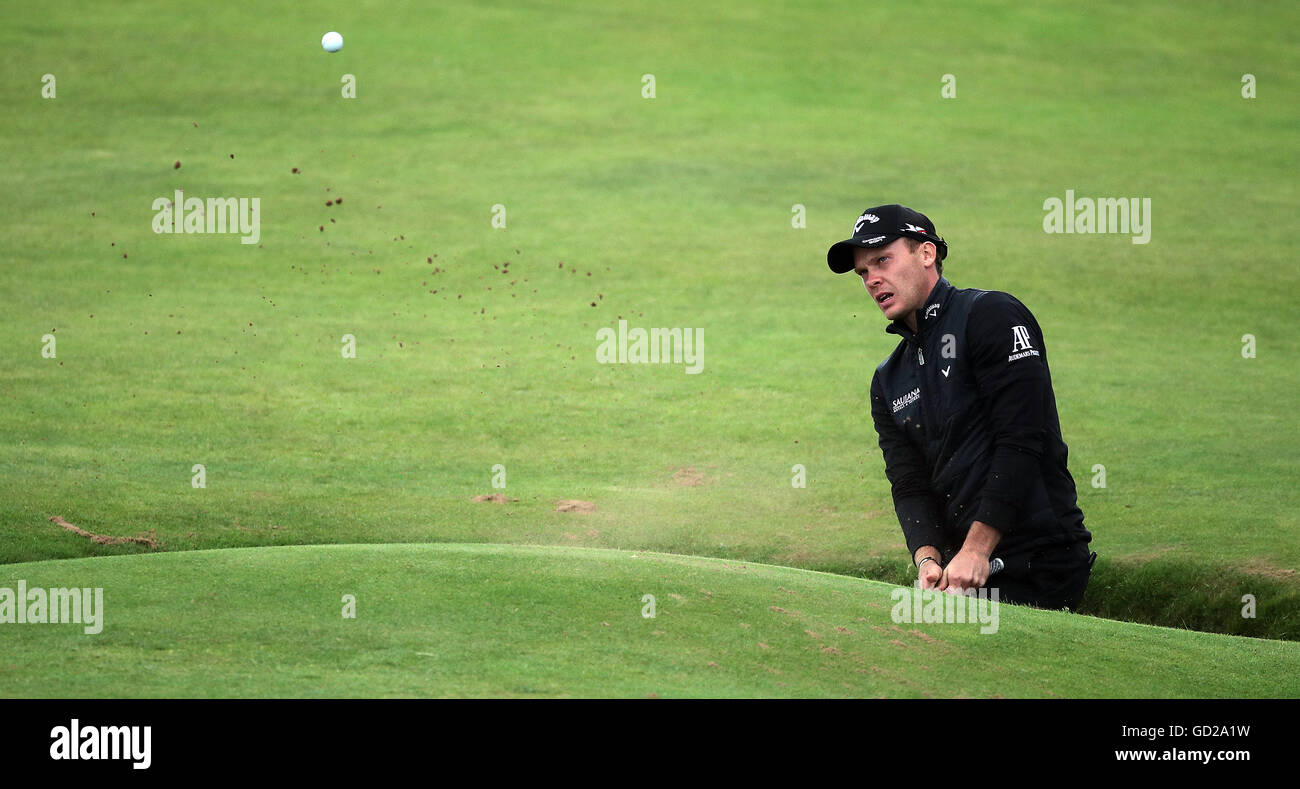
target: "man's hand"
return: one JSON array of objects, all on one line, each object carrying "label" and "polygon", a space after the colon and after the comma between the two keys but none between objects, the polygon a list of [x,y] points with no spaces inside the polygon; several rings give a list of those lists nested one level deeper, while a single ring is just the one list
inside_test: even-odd
[{"label": "man's hand", "polygon": [[938,586],[940,590],[954,594],[963,594],[967,590],[982,588],[989,576],[989,557],[963,548],[952,560],[944,570]]},{"label": "man's hand", "polygon": [[989,576],[989,563],[991,554],[1001,537],[1001,533],[984,523],[976,520],[970,528],[962,548],[944,570],[938,588],[949,593],[960,594],[983,587]]},{"label": "man's hand", "polygon": [[[940,555],[937,549],[931,546],[924,546],[917,550],[914,556],[914,562],[920,563],[918,567],[918,581],[921,589],[937,589],[943,575],[943,569],[940,564]],[[932,561],[925,561],[928,557]]]}]

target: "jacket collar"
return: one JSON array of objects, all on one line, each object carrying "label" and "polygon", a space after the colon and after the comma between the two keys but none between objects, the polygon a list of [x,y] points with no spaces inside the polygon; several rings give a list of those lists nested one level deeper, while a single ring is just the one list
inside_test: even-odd
[{"label": "jacket collar", "polygon": [[951,297],[955,289],[944,277],[940,277],[921,308],[914,312],[918,329],[915,336],[902,318],[894,320],[886,327],[886,331],[900,336],[910,340],[917,336],[924,336],[927,332],[928,327],[940,321]]}]

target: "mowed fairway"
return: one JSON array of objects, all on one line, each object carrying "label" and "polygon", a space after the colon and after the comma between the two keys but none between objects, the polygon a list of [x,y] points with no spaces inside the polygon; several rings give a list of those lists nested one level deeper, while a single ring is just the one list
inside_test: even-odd
[{"label": "mowed fairway", "polygon": [[[438,545],[317,546],[190,552],[0,567],[0,584],[13,588],[19,572],[30,587],[75,583],[104,588],[104,630],[87,636],[77,624],[33,625],[15,628],[0,667],[8,695],[142,697],[607,696],[630,697],[847,697],[1024,696],[1177,697],[1194,685],[1203,697],[1296,696],[1300,688],[1294,669],[1300,645],[1152,627],[1001,605],[994,633],[980,634],[980,623],[894,625],[889,584],[745,562],[595,549],[446,544]],[[343,594],[355,596],[355,619],[343,617]]]},{"label": "mowed fairway", "polygon": [[[1101,671],[1098,684],[1070,684],[1045,656],[1067,642],[1101,668],[1134,637],[1119,624],[1038,614],[961,648],[1031,673],[1000,691],[994,671],[964,680],[953,651],[905,674],[912,687],[887,683],[919,645],[855,644],[874,677],[784,641],[784,675],[770,674],[738,639],[713,673],[695,671],[709,626],[730,634],[740,620],[698,618],[699,641],[682,640],[682,675],[622,676],[593,665],[563,676],[510,660],[558,636],[543,617],[529,620],[477,685],[467,664],[455,682],[397,675],[421,662],[402,650],[415,643],[481,633],[469,618],[423,620],[412,601],[385,610],[395,663],[357,653],[357,670],[310,689],[306,634],[316,632],[343,655],[378,621],[338,622],[334,587],[316,609],[294,557],[337,556],[304,551],[184,554],[187,550],[339,543],[505,543],[668,552],[853,574],[909,567],[866,403],[873,368],[896,344],[857,280],[828,273],[824,252],[868,205],[899,201],[927,212],[951,247],[944,274],[957,286],[1009,290],[1032,308],[1045,332],[1065,440],[1107,591],[1136,567],[1173,589],[1213,571],[1231,583],[1216,619],[1235,619],[1242,590],[1257,593],[1262,617],[1300,597],[1300,454],[1294,252],[1300,71],[1295,3],[1044,4],[818,4],[779,8],[739,2],[654,4],[326,3],[131,4],[10,8],[0,38],[0,146],[9,153],[0,183],[0,563],[95,557],[140,583],[120,605],[236,593],[242,561],[275,573],[300,618],[255,586],[243,606],[199,624],[151,625],[160,653],[188,634],[220,645],[210,666],[227,684],[164,670],[172,695],[526,694],[867,695],[1134,695],[1145,675],[1161,695],[1284,695],[1285,671],[1263,686],[1229,674],[1248,642],[1138,629],[1192,649],[1176,671]],[[123,686],[72,660],[58,676],[13,669],[14,693],[154,694],[132,662],[145,647],[110,621],[96,638],[3,626],[0,641],[37,662],[45,649],[113,650]],[[587,567],[605,602],[545,586],[574,554],[552,552],[517,594],[541,595],[574,633],[606,603],[632,623],[644,580],[613,559]],[[1042,201],[1066,194],[1152,199],[1150,243],[1120,235],[1046,235]],[[702,371],[688,375],[683,364],[597,364],[597,330],[630,325],[703,330]],[[230,234],[155,234],[153,201],[175,196],[259,198],[258,243]],[[376,548],[354,581],[444,601],[447,552]],[[797,574],[844,596],[800,602],[836,624],[881,614],[849,605],[868,582]],[[233,666],[239,623],[258,620],[266,663],[258,673]],[[155,534],[166,556],[135,545],[101,545],[53,525],[54,515],[97,535]],[[666,650],[637,620],[590,649]],[[484,584],[516,559],[489,551],[472,564]],[[84,566],[52,563],[5,568],[15,578],[59,571]],[[403,587],[390,582],[383,555],[412,563]],[[332,28],[346,37],[341,53],[323,53],[319,36]],[[1085,611],[1127,612],[1125,601],[1086,600]],[[556,512],[558,500],[590,501],[593,513]],[[1216,683],[1181,673],[1225,666]],[[955,75],[957,97],[941,99],[943,74]],[[925,19],[923,32],[897,29],[901,17]],[[1257,79],[1257,98],[1241,97],[1245,73]],[[1035,641],[1040,620],[1059,641]],[[733,591],[757,605],[760,588]]]}]

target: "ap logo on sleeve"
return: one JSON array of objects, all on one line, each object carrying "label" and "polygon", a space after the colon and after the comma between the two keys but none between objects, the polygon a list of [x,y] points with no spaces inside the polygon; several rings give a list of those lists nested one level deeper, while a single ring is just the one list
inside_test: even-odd
[{"label": "ap logo on sleeve", "polygon": [[1028,330],[1022,325],[1012,326],[1013,338],[1013,345],[1007,361],[1010,362],[1030,356],[1038,356],[1039,352],[1033,348]]}]

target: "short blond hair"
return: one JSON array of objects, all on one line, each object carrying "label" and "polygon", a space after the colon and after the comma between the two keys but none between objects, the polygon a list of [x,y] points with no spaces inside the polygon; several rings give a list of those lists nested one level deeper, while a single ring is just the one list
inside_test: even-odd
[{"label": "short blond hair", "polygon": [[[927,242],[907,236],[903,236],[904,240],[906,241],[910,251],[914,253],[917,251],[922,243],[934,243],[932,242]],[[942,272],[943,262],[940,256],[937,244],[935,244],[936,254],[936,260],[935,264],[937,273],[942,277]]]}]

